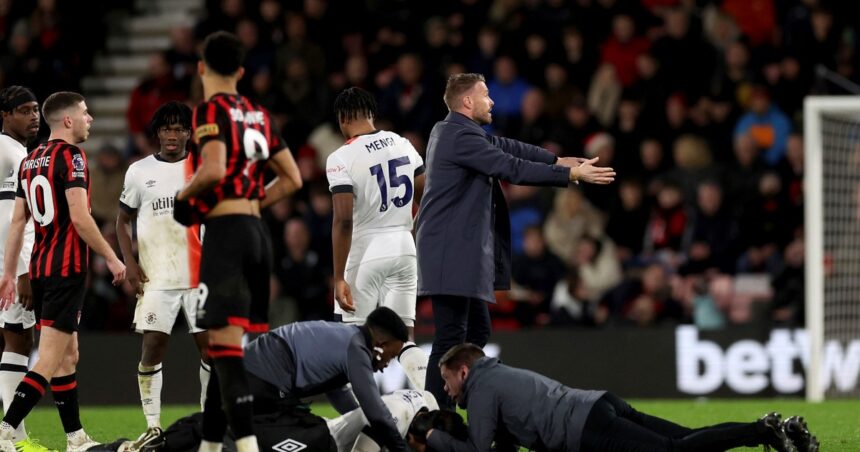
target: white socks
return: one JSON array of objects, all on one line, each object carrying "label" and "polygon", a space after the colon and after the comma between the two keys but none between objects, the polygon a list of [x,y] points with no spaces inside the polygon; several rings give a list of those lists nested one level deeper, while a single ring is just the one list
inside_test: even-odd
[{"label": "white socks", "polygon": [[147,423],[148,428],[160,427],[161,399],[161,394],[163,383],[162,363],[159,363],[153,366],[145,366],[139,363],[138,372],[138,381],[142,407]]},{"label": "white socks", "polygon": [[259,452],[259,448],[256,437],[255,435],[250,435],[236,440],[236,447],[238,452]]},{"label": "white socks", "polygon": [[207,389],[211,374],[211,370],[210,366],[201,360],[200,364],[199,373],[199,377],[201,386],[200,401],[200,406],[201,412],[204,411]]},{"label": "white socks", "polygon": [[[0,397],[2,397],[4,414],[7,411],[14,398],[16,388],[28,371],[28,365],[29,357],[11,352],[3,352],[0,361]],[[27,439],[27,435],[23,420],[15,431],[13,441],[15,442]]]},{"label": "white socks", "polygon": [[0,440],[13,440],[13,436],[15,432],[15,430],[11,425],[4,421],[0,423]]},{"label": "white socks", "polygon": [[412,341],[405,343],[398,356],[400,364],[414,389],[421,391],[424,390],[428,361],[428,355]]},{"label": "white socks", "polygon": [[222,452],[222,443],[211,442],[204,440],[202,440],[198,449],[198,452]]}]

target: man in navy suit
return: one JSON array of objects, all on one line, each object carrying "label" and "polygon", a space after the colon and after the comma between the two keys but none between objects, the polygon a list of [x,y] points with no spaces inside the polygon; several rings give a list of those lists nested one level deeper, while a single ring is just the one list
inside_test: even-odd
[{"label": "man in navy suit", "polygon": [[[545,149],[510,139],[489,135],[480,127],[491,123],[493,103],[483,76],[479,74],[457,74],[449,78],[443,97],[450,113],[432,129],[427,148],[425,189],[419,212],[417,229],[418,295],[431,297],[436,332],[428,367],[435,370],[442,355],[455,345],[468,341],[483,347],[487,343],[491,328],[487,303],[494,303],[494,290],[510,289],[511,252],[510,221],[507,206],[499,180],[522,185],[566,187],[570,182],[611,183],[615,175],[613,169],[593,166],[597,159],[559,158]],[[453,406],[443,389],[443,383],[438,372],[427,372],[426,387],[442,405]]]}]

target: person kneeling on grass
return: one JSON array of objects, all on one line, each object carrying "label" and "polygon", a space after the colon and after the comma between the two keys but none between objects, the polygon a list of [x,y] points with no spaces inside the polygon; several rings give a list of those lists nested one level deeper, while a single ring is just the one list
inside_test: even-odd
[{"label": "person kneeling on grass", "polygon": [[518,445],[539,451],[605,452],[664,451],[721,451],[744,446],[751,447],[762,445],[780,452],[818,452],[818,440],[809,433],[802,418],[792,417],[783,422],[779,414],[770,413],[753,423],[726,423],[694,429],[636,411],[622,399],[609,392],[574,389],[534,372],[503,365],[498,359],[487,357],[477,345],[467,343],[453,347],[442,358],[439,365],[447,394],[467,411],[469,436],[465,439],[458,439],[443,431],[428,429],[425,442],[434,452],[460,451],[517,450]]}]

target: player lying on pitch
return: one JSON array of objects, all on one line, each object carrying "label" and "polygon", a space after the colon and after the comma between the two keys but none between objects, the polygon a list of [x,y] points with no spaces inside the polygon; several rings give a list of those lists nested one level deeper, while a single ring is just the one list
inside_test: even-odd
[{"label": "player lying on pitch", "polygon": [[782,452],[818,451],[818,440],[810,434],[802,418],[792,417],[783,422],[778,414],[770,413],[755,422],[743,423],[732,422],[692,429],[637,411],[620,398],[608,392],[574,389],[536,373],[503,365],[498,359],[486,357],[480,347],[467,343],[452,347],[440,361],[440,370],[447,394],[468,412],[469,434],[467,440],[457,439],[444,432],[429,429],[425,441],[435,452],[460,451],[516,450],[519,445],[538,451],[624,452],[647,451],[722,451],[742,446],[753,447],[761,445]]}]

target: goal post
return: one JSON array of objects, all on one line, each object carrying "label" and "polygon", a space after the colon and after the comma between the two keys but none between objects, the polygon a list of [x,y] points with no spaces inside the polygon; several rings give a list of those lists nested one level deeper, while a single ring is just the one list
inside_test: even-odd
[{"label": "goal post", "polygon": [[[810,96],[804,100],[804,187],[805,275],[805,304],[806,328],[809,344],[809,358],[806,376],[806,399],[817,403],[830,395],[833,382],[829,377],[825,378],[827,344],[833,341],[844,344],[860,338],[860,96]],[[841,392],[841,396],[856,396],[859,392],[855,389],[847,393]]]}]

